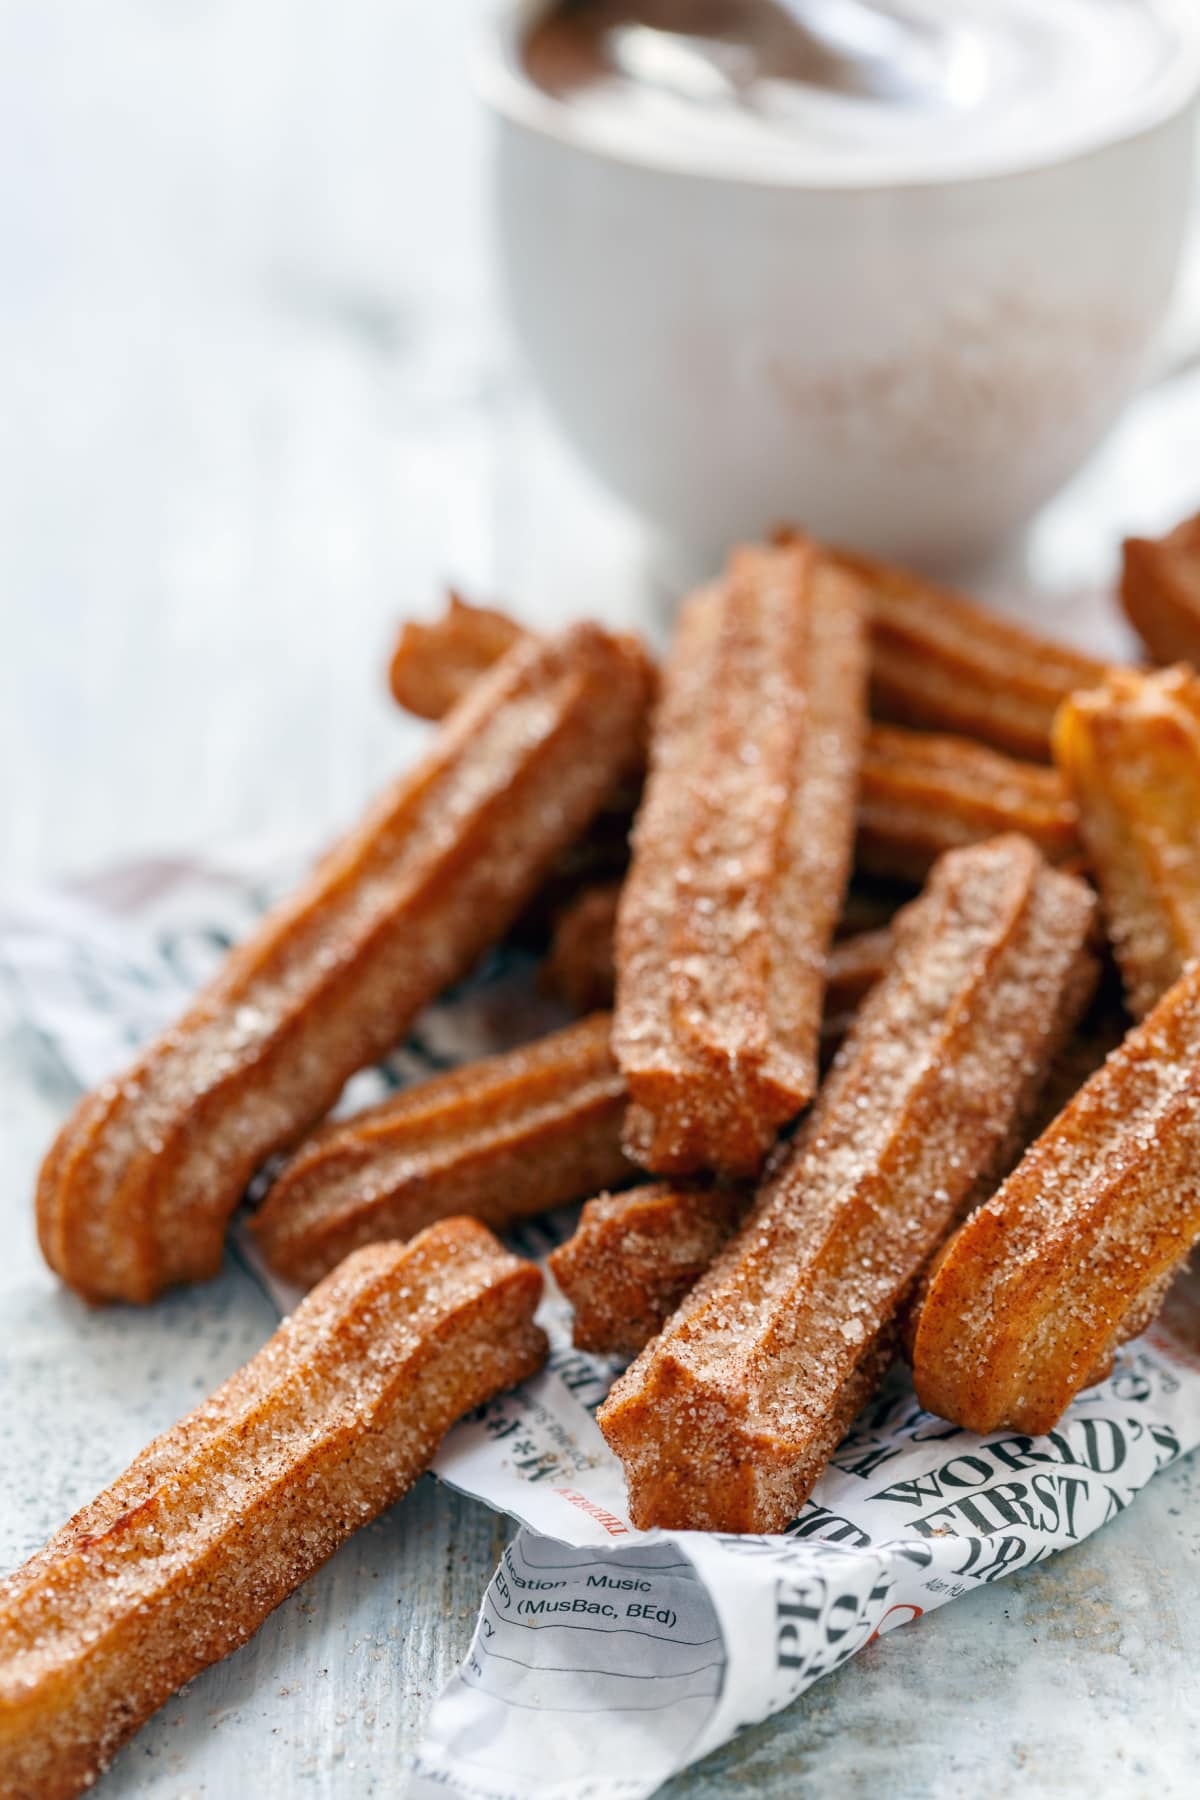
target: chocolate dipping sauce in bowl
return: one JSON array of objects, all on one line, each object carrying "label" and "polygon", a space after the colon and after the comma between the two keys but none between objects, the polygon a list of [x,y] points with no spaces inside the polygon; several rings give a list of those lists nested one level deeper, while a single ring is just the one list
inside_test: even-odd
[{"label": "chocolate dipping sauce in bowl", "polygon": [[1194,101],[1200,76],[1200,10],[1184,0],[652,0],[510,1],[497,8],[476,54],[476,81],[498,124],[494,176],[501,271],[515,333],[550,410],[587,465],[646,520],[668,570],[711,565],[729,543],[792,518],[824,537],[930,566],[960,565],[987,553],[1020,528],[1086,459],[1138,382],[1171,292],[1190,206]]}]

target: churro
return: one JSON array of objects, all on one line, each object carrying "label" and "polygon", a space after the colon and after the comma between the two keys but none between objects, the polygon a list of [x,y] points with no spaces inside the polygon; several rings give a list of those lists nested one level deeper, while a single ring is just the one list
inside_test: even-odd
[{"label": "churro", "polygon": [[626,1088],[609,1050],[610,1015],[599,1014],[526,1046],[476,1062],[415,1085],[361,1114],[323,1128],[302,1145],[270,1190],[251,1227],[272,1269],[306,1287],[357,1245],[380,1239],[405,1239],[440,1218],[465,1213],[495,1228],[632,1178],[636,1172],[620,1148]]},{"label": "churro", "polygon": [[1055,755],[1079,806],[1081,832],[1102,896],[1108,933],[1123,976],[1128,1004],[1135,1017],[1144,1016],[1200,950],[1200,680],[1183,667],[1154,672],[1112,671],[1101,689],[1075,694],[1061,709],[1055,729]]},{"label": "churro", "polygon": [[[1024,756],[1007,755],[977,740],[989,735],[979,716],[978,670],[959,695],[976,732],[975,737],[875,723],[867,733],[861,760],[856,866],[866,874],[919,883],[943,851],[1011,830],[1024,831],[1051,862],[1072,864],[1080,852],[1075,810],[1058,772],[1023,758],[1033,754],[1045,760],[1052,710],[1076,682],[1091,683],[1103,675],[1102,665],[1037,640],[935,588],[934,608],[953,602],[951,644],[980,638],[972,653],[982,666],[996,632],[1009,660],[1020,653],[1042,671],[1036,732],[1030,736],[1028,694],[1023,703],[1024,730],[1009,720]],[[481,661],[463,655],[458,643],[476,610],[455,599],[441,621],[419,627],[419,650],[411,682],[425,716],[434,716],[433,705],[461,692],[478,671],[493,626],[481,624],[473,649]],[[888,608],[889,581],[905,584],[916,579],[862,560],[864,572],[875,576],[874,596],[884,593],[883,616],[872,651],[875,685],[887,685],[877,668],[888,669],[893,621]],[[484,621],[503,620],[503,615],[479,611]],[[512,634],[521,629],[507,620]]]},{"label": "churro", "polygon": [[765,1532],[783,1529],[799,1508],[893,1353],[898,1312],[924,1264],[984,1183],[1012,1155],[1046,1069],[1086,1000],[1093,973],[1086,945],[1094,901],[1082,881],[1047,866],[1027,839],[1010,836],[947,854],[936,867],[922,896],[898,916],[889,972],[868,997],[808,1120],[740,1230],[660,1333],[615,1385],[598,1416],[604,1435],[625,1466],[632,1518],[639,1527]]},{"label": "churro", "polygon": [[[390,670],[390,687],[397,702],[415,716],[437,721],[466,696],[471,686],[516,642],[527,635],[523,627],[503,613],[472,605],[451,591],[444,614],[430,623],[407,623],[402,629]],[[544,947],[564,909],[591,886],[623,877],[628,864],[628,839],[641,789],[645,743],[643,732],[624,772],[596,810],[586,833],[566,844],[553,860],[536,892],[513,926],[513,940]],[[606,996],[579,1010],[612,1004],[611,988]]]},{"label": "churro", "polygon": [[390,663],[389,684],[397,704],[417,716],[438,722],[465,696],[470,687],[524,635],[523,628],[504,613],[468,603],[451,590],[444,613],[432,623],[409,621],[403,625]]},{"label": "churro", "polygon": [[1200,514],[1186,520],[1160,539],[1131,538],[1124,541],[1121,592],[1123,610],[1156,662],[1165,664],[1183,660],[1200,667]]},{"label": "churro", "polygon": [[[1095,995],[1076,1027],[1051,1062],[1046,1078],[1022,1134],[1021,1150],[1027,1149],[1060,1115],[1125,1036],[1129,1020],[1116,995],[1116,984],[1103,972]],[[902,1317],[902,1352],[911,1364],[917,1322],[937,1265],[937,1257],[927,1264],[904,1307]]]},{"label": "churro", "polygon": [[611,882],[586,887],[562,910],[555,924],[543,972],[547,986],[579,1014],[612,1006],[615,990],[613,943],[621,883]]},{"label": "churro", "polygon": [[839,561],[865,585],[871,613],[871,703],[874,716],[890,722],[973,737],[1018,757],[1049,762],[1051,728],[1056,707],[1076,688],[1094,685],[1105,676],[1104,664],[989,612],[949,590],[906,571],[862,555],[839,553]]},{"label": "churro", "polygon": [[37,1221],[44,1255],[64,1280],[90,1299],[148,1300],[171,1282],[209,1276],[219,1267],[226,1223],[253,1172],[273,1153],[293,1143],[328,1110],[351,1073],[383,1056],[426,1002],[463,973],[506,930],[558,851],[581,832],[636,750],[650,687],[649,664],[635,643],[580,625],[553,640],[520,641],[447,718],[428,757],[382,797],[360,826],[326,857],[302,891],[270,915],[175,1026],[139,1057],[131,1069],[81,1102],[42,1167]]},{"label": "churro", "polygon": [[706,1167],[735,1175],[756,1172],[779,1127],[808,1103],[815,1081],[825,959],[849,873],[866,664],[865,623],[857,584],[821,560],[811,544],[794,542],[781,548],[736,551],[723,584],[696,594],[684,605],[662,683],[645,794],[635,825],[632,862],[618,911],[613,1045],[631,1094],[625,1141],[635,1159],[654,1172],[683,1173]]},{"label": "churro", "polygon": [[1035,1435],[1051,1430],[1076,1394],[1104,1373],[1117,1346],[1150,1323],[1173,1272],[1200,1236],[1200,1193],[1195,1172],[1200,1153],[1200,964],[1193,964],[1031,1147],[1004,1185],[954,1234],[931,1274],[915,1329],[912,1357],[916,1389],[924,1407],[981,1433],[1005,1426]]},{"label": "churro", "polygon": [[629,1358],[637,1354],[662,1326],[734,1231],[745,1208],[745,1195],[733,1189],[656,1183],[594,1198],[584,1205],[575,1234],[549,1255],[549,1266],[574,1312],[573,1339],[576,1347],[596,1354]]},{"label": "churro", "polygon": [[10,1800],[65,1800],[89,1787],[127,1739],[179,1686],[248,1639],[268,1615],[351,1534],[409,1489],[455,1419],[536,1370],[545,1356],[545,1337],[532,1321],[542,1284],[537,1268],[510,1255],[474,1221],[454,1220],[435,1227],[406,1247],[379,1245],[355,1253],[303,1302],[258,1355],[194,1412],[147,1447],[124,1474],[0,1586],[0,1790]]},{"label": "churro", "polygon": [[867,873],[921,882],[938,855],[947,850],[1009,831],[1024,832],[1052,863],[1068,863],[1080,857],[1076,810],[1058,770],[1018,760],[966,738],[874,724],[866,737],[860,780],[856,865]]},{"label": "churro", "polygon": [[[867,594],[870,616],[872,713],[880,720],[978,739],[1016,757],[1047,763],[1050,759],[1050,731],[1056,707],[1076,688],[1095,685],[1107,673],[1104,663],[1007,620],[936,583],[864,555],[838,551],[835,560],[857,577]],[[404,678],[393,688],[400,703],[423,717],[437,717],[436,706],[446,706],[522,628],[503,614],[472,607],[452,596],[446,613],[431,625],[405,626],[398,655]],[[1190,521],[1150,550],[1169,546],[1180,577],[1200,538],[1200,521]],[[1200,658],[1200,625],[1162,660],[1178,656]],[[782,543],[797,541],[793,533],[783,533]]]},{"label": "churro", "polygon": [[[543,970],[547,985],[579,1013],[611,1006],[615,984],[613,933],[621,886],[614,883],[585,889],[560,917]],[[844,1030],[845,1022],[865,993],[881,975],[891,950],[891,935],[886,925],[834,940],[825,960],[825,986],[822,1037]]]}]

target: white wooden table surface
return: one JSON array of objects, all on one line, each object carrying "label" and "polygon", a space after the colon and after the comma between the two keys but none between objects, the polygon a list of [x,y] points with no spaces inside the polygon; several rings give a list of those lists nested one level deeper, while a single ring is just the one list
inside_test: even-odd
[{"label": "white wooden table surface", "polygon": [[[398,615],[433,604],[442,579],[512,598],[526,615],[643,620],[650,599],[634,526],[579,473],[538,416],[507,351],[488,277],[485,136],[462,81],[461,54],[473,4],[408,0],[8,0],[0,9],[0,836],[3,877],[40,881],[132,854],[269,834],[318,836],[346,821],[419,740],[384,698],[382,663]],[[676,1795],[1193,1794],[1200,1739],[1199,1515],[1190,1460],[1158,1479],[1131,1512],[1070,1554],[896,1634],[673,1786]],[[166,1706],[105,1779],[106,1796],[341,1796],[394,1793],[431,1697],[466,1645],[482,1585],[506,1536],[505,1521],[426,1482],[273,1615],[252,1643]],[[246,1358],[272,1328],[270,1307],[238,1270],[150,1309],[89,1313],[57,1288],[37,1259],[28,1208],[34,1168],[70,1095],[11,1028],[0,1040],[0,1567],[15,1564],[136,1450]],[[1200,500],[1200,380],[1157,389],[1009,564],[988,578],[994,594],[1105,650],[1124,645],[1107,597],[1116,538],[1128,526],[1158,528]]]}]

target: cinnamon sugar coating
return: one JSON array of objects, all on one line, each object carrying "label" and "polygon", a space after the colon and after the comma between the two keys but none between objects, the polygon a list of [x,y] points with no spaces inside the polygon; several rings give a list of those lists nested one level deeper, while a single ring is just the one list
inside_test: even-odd
[{"label": "cinnamon sugar coating", "polygon": [[[1058,772],[1045,768],[1055,707],[1075,688],[1103,678],[1104,665],[1033,635],[919,578],[864,558],[840,557],[858,572],[876,614],[871,627],[872,700],[878,715],[965,731],[967,736],[875,723],[867,734],[861,764],[856,866],[869,874],[919,883],[943,851],[1011,830],[1024,831],[1052,863],[1073,864],[1080,852],[1075,809]],[[411,681],[396,696],[410,710],[430,718],[477,677],[494,643],[507,643],[521,629],[504,615],[472,607],[452,596],[449,610],[434,624],[404,627]],[[599,987],[591,990],[591,1005],[609,1003]],[[1016,751],[1011,756],[988,746],[995,740]]]},{"label": "cinnamon sugar coating", "polygon": [[91,1299],[149,1300],[169,1283],[211,1275],[219,1266],[226,1224],[250,1176],[270,1154],[294,1142],[329,1109],[349,1075],[385,1054],[424,1003],[461,975],[506,930],[560,848],[577,837],[636,752],[651,682],[648,662],[634,643],[585,624],[549,641],[520,641],[447,719],[425,760],[386,792],[357,827],[322,861],[306,886],[262,923],[176,1025],[140,1056],[128,1072],[87,1097],[67,1123],[43,1166],[38,1193],[38,1226],[44,1256],[70,1286]]},{"label": "cinnamon sugar coating", "polygon": [[1163,664],[1184,660],[1200,667],[1200,514],[1186,520],[1160,539],[1130,538],[1124,542],[1120,593],[1123,610],[1156,662]]},{"label": "cinnamon sugar coating", "polygon": [[543,1285],[537,1268],[508,1254],[475,1222],[454,1219],[402,1247],[381,1244],[356,1253],[315,1289],[251,1361],[184,1420],[150,1444],[124,1473],[0,1586],[0,1789],[8,1800],[65,1800],[89,1787],[127,1739],[179,1686],[247,1640],[271,1611],[347,1539],[413,1485],[454,1420],[539,1368],[547,1346],[532,1317]]},{"label": "cinnamon sugar coating", "polygon": [[596,1354],[629,1357],[636,1355],[663,1325],[733,1232],[745,1208],[746,1195],[728,1188],[654,1183],[615,1194],[603,1194],[585,1203],[574,1235],[550,1254],[549,1267],[574,1311],[573,1340],[577,1348]]},{"label": "cinnamon sugar coating", "polygon": [[[493,609],[474,606],[451,591],[444,612],[432,622],[407,622],[402,628],[390,669],[389,685],[398,704],[417,717],[439,721],[466,696],[472,686],[517,642],[530,634],[512,618]],[[553,860],[535,894],[514,924],[514,936],[532,945],[544,945],[566,905],[593,884],[622,877],[628,863],[628,839],[641,788],[646,737],[643,729],[625,768],[593,817],[586,834],[567,843]],[[578,1010],[587,1011],[612,1004],[611,992]]]},{"label": "cinnamon sugar coating", "polygon": [[303,1144],[275,1182],[251,1225],[268,1262],[279,1275],[307,1287],[350,1250],[371,1240],[407,1238],[438,1219],[465,1213],[499,1230],[514,1220],[633,1178],[635,1171],[621,1150],[621,1126],[627,1092],[609,1049],[610,1016],[601,1013],[526,1046],[470,1064],[411,1087],[365,1112],[323,1128]]},{"label": "cinnamon sugar coating", "polygon": [[777,549],[748,548],[735,552],[723,583],[694,595],[681,611],[654,725],[646,790],[634,829],[632,862],[618,908],[613,1046],[631,1093],[625,1144],[636,1160],[655,1172],[685,1173],[704,1167],[735,1175],[756,1172],[779,1127],[805,1106],[815,1085],[824,963],[849,873],[867,653],[862,599],[855,584],[820,559],[811,543],[796,541]]},{"label": "cinnamon sugar coating", "polygon": [[877,719],[975,738],[1017,757],[1050,761],[1050,731],[1057,706],[1076,688],[1094,685],[1104,677],[1104,664],[1031,632],[930,581],[867,556],[839,552],[839,561],[865,585],[872,615],[871,707]]},{"label": "cinnamon sugar coating", "polygon": [[[1022,1127],[1020,1149],[1025,1149],[1057,1119],[1125,1036],[1129,1017],[1115,1001],[1109,982],[1102,976],[1097,993],[1075,1028],[1054,1057],[1027,1123]],[[953,1241],[952,1236],[924,1269],[902,1310],[901,1335],[902,1354],[911,1365],[917,1324],[927,1294],[947,1244]]]},{"label": "cinnamon sugar coating", "polygon": [[861,768],[856,865],[871,874],[920,882],[939,855],[947,850],[1008,831],[1024,832],[1053,864],[1076,861],[1081,853],[1075,807],[1058,770],[1015,759],[967,738],[874,724],[868,734]]},{"label": "cinnamon sugar coating", "polygon": [[1155,672],[1113,671],[1100,689],[1076,694],[1062,707],[1055,729],[1055,755],[1079,806],[1081,831],[1102,895],[1107,929],[1123,977],[1128,1004],[1135,1017],[1144,1016],[1200,950],[1200,679],[1182,667]]},{"label": "cinnamon sugar coating", "polygon": [[[548,985],[580,1013],[612,1003],[615,986],[613,935],[621,885],[614,883],[584,889],[574,903],[564,911],[553,939],[544,972]],[[826,956],[822,1040],[844,1034],[849,1018],[865,993],[881,975],[891,951],[891,931],[884,925],[836,939]]]},{"label": "cinnamon sugar coating", "polygon": [[[1019,758],[1050,761],[1050,732],[1056,707],[1076,688],[1094,685],[1105,675],[1105,664],[1011,622],[936,583],[864,555],[839,551],[833,560],[854,574],[867,592],[870,616],[872,713],[881,720],[967,736]],[[468,605],[452,595],[446,612],[431,624],[405,625],[393,667],[394,694],[401,705],[423,717],[438,717],[522,629],[504,614]],[[1200,587],[1200,519],[1188,522],[1160,543],[1129,540],[1126,571],[1141,551],[1161,553],[1157,575],[1168,557],[1177,580]],[[1159,656],[1200,661],[1200,625]],[[801,542],[793,532],[783,532],[781,543]]]},{"label": "cinnamon sugar coating", "polygon": [[741,1229],[659,1335],[615,1385],[598,1416],[604,1435],[625,1466],[632,1518],[641,1527],[767,1532],[783,1528],[797,1511],[892,1354],[899,1308],[923,1266],[980,1188],[1013,1152],[1047,1067],[1086,999],[1092,974],[1086,946],[1093,898],[1079,879],[1048,868],[1028,840],[1010,836],[948,854],[937,864],[923,895],[897,917],[895,954],[885,978],[870,993],[808,1120]]},{"label": "cinnamon sugar coating", "polygon": [[1173,1273],[1200,1235],[1200,965],[1193,964],[1139,1027],[1133,1030],[1030,1149],[999,1191],[953,1236],[932,1275],[916,1325],[912,1352],[914,1379],[923,1406],[978,1432],[1006,1426],[1036,1434],[1051,1430],[1071,1400],[1105,1370],[1116,1347],[1150,1323]]}]

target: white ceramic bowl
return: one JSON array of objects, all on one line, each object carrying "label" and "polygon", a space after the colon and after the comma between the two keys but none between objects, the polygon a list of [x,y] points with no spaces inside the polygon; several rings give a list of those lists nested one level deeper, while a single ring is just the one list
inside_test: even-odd
[{"label": "white ceramic bowl", "polygon": [[712,564],[731,542],[793,519],[828,538],[926,565],[959,564],[989,551],[1028,519],[1081,465],[1135,386],[1172,289],[1191,196],[1195,56],[1158,92],[1151,115],[1051,162],[938,179],[813,184],[781,170],[750,176],[646,160],[598,136],[575,109],[538,90],[522,70],[519,45],[539,7],[514,0],[500,7],[479,49],[476,82],[499,124],[494,173],[501,270],[515,332],[552,413],[585,461],[650,525],[672,567]]}]

